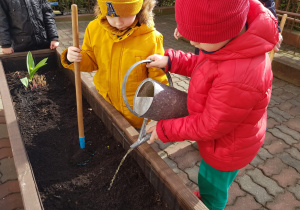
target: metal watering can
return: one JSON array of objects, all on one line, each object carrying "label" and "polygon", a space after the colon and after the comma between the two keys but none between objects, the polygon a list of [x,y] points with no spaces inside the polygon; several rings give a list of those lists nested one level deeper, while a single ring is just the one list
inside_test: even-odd
[{"label": "metal watering can", "polygon": [[139,134],[138,140],[130,146],[133,149],[144,143],[150,139],[151,133],[146,134],[146,125],[149,118],[156,121],[166,119],[183,117],[188,115],[187,104],[187,93],[179,90],[173,87],[173,83],[170,74],[166,73],[170,86],[165,85],[150,78],[143,80],[136,91],[134,98],[133,105],[133,110],[128,102],[126,94],[126,88],[127,80],[132,70],[137,66],[143,63],[149,63],[153,60],[141,60],[130,67],[126,73],[123,80],[122,87],[122,94],[124,102],[128,109],[135,115],[139,117],[145,117]]}]

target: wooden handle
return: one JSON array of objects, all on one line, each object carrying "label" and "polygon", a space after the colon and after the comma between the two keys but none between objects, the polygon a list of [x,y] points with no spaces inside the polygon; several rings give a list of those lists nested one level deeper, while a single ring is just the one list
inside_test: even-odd
[{"label": "wooden handle", "polygon": [[[280,34],[282,34],[284,27],[287,17],[287,14],[284,14],[282,17],[280,24],[280,28],[281,30]],[[273,48],[269,55],[270,56],[270,60],[272,63],[274,56],[275,52]]]},{"label": "wooden handle", "polygon": [[[79,138],[84,138],[84,128],[83,121],[82,102],[82,97],[81,82],[80,67],[80,63],[78,62],[74,62],[75,78],[76,97],[77,107],[78,128],[79,134]],[[78,11],[76,3],[71,5],[72,17],[72,26],[73,42],[73,46],[79,48],[79,40],[78,21]]]},{"label": "wooden handle", "polygon": [[78,21],[78,11],[77,6],[76,4],[72,4],[71,6],[72,16],[72,28],[73,42],[73,46],[77,47],[78,49],[79,47],[79,38]]}]

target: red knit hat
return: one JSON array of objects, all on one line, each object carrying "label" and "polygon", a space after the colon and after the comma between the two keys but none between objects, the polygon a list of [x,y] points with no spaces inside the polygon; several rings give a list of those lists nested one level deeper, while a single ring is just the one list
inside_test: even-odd
[{"label": "red knit hat", "polygon": [[245,25],[247,19],[247,15],[249,10],[249,0],[175,0],[175,15],[177,24],[177,28],[180,34],[184,37],[192,41],[202,43],[218,43],[232,38],[238,35],[242,29]]}]

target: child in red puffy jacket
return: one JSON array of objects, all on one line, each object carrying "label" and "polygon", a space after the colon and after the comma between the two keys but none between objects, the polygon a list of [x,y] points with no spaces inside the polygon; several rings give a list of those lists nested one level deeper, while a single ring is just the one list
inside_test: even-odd
[{"label": "child in red puffy jacket", "polygon": [[267,107],[271,97],[272,77],[271,64],[267,53],[274,47],[278,40],[277,19],[261,3],[256,0],[176,0],[175,7],[175,14],[178,30],[181,35],[189,40],[192,45],[200,49],[200,55],[179,51],[167,50],[164,55],[154,55],[147,57],[154,62],[147,64],[147,67],[165,68],[166,71],[191,77],[188,93],[187,104],[189,116],[181,118],[162,120],[158,122],[156,126],[150,128],[147,132],[152,133],[149,143],[159,139],[165,142],[192,140],[197,141],[202,159],[198,176],[198,183],[202,201],[210,209],[225,209],[228,197],[228,190],[239,170],[251,162],[259,150],[265,138],[267,115]]}]

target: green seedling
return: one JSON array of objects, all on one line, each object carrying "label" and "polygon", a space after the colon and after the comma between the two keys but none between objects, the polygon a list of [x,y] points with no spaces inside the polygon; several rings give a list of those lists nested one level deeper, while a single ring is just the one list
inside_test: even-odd
[{"label": "green seedling", "polygon": [[31,84],[33,79],[33,78],[36,72],[43,66],[47,64],[46,62],[48,58],[46,58],[42,60],[35,66],[35,65],[32,54],[29,50],[27,56],[26,61],[28,73],[28,76],[21,79],[20,79],[23,85],[27,88],[30,82]]}]

